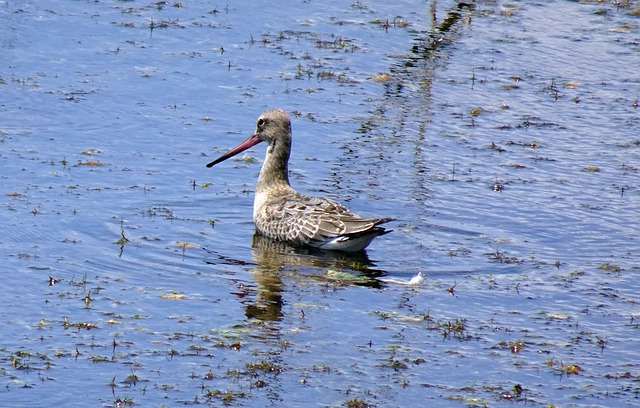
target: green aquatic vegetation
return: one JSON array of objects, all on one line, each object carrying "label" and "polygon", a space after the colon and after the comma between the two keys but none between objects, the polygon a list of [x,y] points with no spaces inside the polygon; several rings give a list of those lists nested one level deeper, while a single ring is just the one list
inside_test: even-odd
[{"label": "green aquatic vegetation", "polygon": [[573,374],[577,375],[578,374],[582,371],[582,369],[579,365],[575,364],[564,365],[562,363],[558,369],[565,373],[570,375]]},{"label": "green aquatic vegetation", "polygon": [[157,216],[170,220],[176,219],[171,209],[164,207],[150,207],[145,211],[144,215],[151,217]]},{"label": "green aquatic vegetation", "polygon": [[121,219],[120,222],[120,232],[121,238],[116,241],[116,244],[120,245],[122,251],[122,249],[129,241],[129,240],[125,235],[123,226],[124,224],[124,219]]},{"label": "green aquatic vegetation", "polygon": [[194,351],[198,353],[198,354],[203,351],[204,351],[208,350],[204,347],[199,345],[189,345],[187,349],[191,351]]},{"label": "green aquatic vegetation", "polygon": [[93,363],[105,362],[109,362],[111,361],[110,358],[103,356],[93,356],[92,355],[91,360]]},{"label": "green aquatic vegetation", "polygon": [[371,313],[378,316],[384,320],[396,315],[398,314],[395,312],[387,312],[376,310],[375,310]]},{"label": "green aquatic vegetation", "polygon": [[607,263],[598,267],[598,269],[604,270],[617,273],[622,271],[622,268],[616,265],[612,265],[612,264]]},{"label": "green aquatic vegetation", "polygon": [[98,327],[96,324],[88,322],[69,322],[66,316],[63,320],[62,325],[65,331],[66,329],[72,328],[89,330],[93,329],[97,329]]},{"label": "green aquatic vegetation", "polygon": [[80,152],[81,154],[91,156],[103,153],[103,151],[97,148],[89,148]]},{"label": "green aquatic vegetation", "polygon": [[348,408],[369,408],[374,406],[365,400],[358,398],[354,398],[356,399],[350,399],[345,402],[345,406]]},{"label": "green aquatic vegetation", "polygon": [[535,149],[540,148],[540,144],[537,141],[523,142],[509,141],[508,140],[507,145],[512,146],[520,146],[526,148]]},{"label": "green aquatic vegetation", "polygon": [[467,321],[465,318],[457,318],[452,321],[438,322],[436,325],[438,329],[442,331],[443,338],[454,338],[460,340],[468,340],[472,338],[468,333],[466,327]]},{"label": "green aquatic vegetation", "polygon": [[223,348],[228,348],[235,351],[240,351],[242,344],[240,341],[237,341],[229,343],[223,341],[219,341],[213,344],[214,347]]},{"label": "green aquatic vegetation", "polygon": [[246,363],[245,365],[247,369],[250,372],[255,374],[256,372],[261,371],[265,373],[273,373],[278,374],[283,371],[280,365],[264,360],[256,363]]},{"label": "green aquatic vegetation", "polygon": [[[585,275],[585,272],[581,270],[574,270],[566,274],[554,275],[553,278],[565,282],[569,285],[575,282],[581,277]],[[559,268],[559,264],[557,267]]]},{"label": "green aquatic vegetation", "polygon": [[[452,338],[460,340],[469,340],[473,338],[468,332],[467,327],[467,318],[457,318],[453,320],[437,320],[432,317],[430,313],[414,316],[410,316],[402,315],[396,312],[386,312],[378,310],[375,310],[371,312],[384,320],[391,319],[397,322],[415,323],[417,324],[426,322],[426,330],[433,331],[441,331],[444,338]],[[454,295],[455,284],[448,288],[449,293]],[[381,327],[385,329],[387,327]]]},{"label": "green aquatic vegetation", "polygon": [[45,353],[32,352],[20,349],[10,354],[9,359],[13,368],[17,370],[30,370],[34,369],[39,370],[49,370],[53,365],[49,357]]},{"label": "green aquatic vegetation", "polygon": [[[365,275],[360,274],[356,274],[335,269],[328,269],[326,272],[326,277],[318,276],[318,278],[323,279],[323,278],[331,282],[339,284],[366,284],[372,282],[372,278]],[[354,262],[354,267],[360,266]]]},{"label": "green aquatic vegetation", "polygon": [[[496,249],[496,251],[492,253],[487,254],[490,260],[505,264],[521,264],[525,262],[524,259],[519,259],[521,258],[507,256],[506,253]],[[500,191],[503,189],[498,190],[494,187],[494,191]]]},{"label": "green aquatic vegetation", "polygon": [[494,393],[498,399],[507,400],[507,401],[511,401],[520,397],[524,391],[523,387],[519,384],[515,384],[510,390],[506,391],[502,391],[494,392]]},{"label": "green aquatic vegetation", "polygon": [[546,360],[545,365],[554,369],[557,374],[564,375],[578,375],[583,369],[579,365],[575,364],[565,364],[561,361],[558,361],[552,358]]},{"label": "green aquatic vegetation", "polygon": [[518,340],[511,342],[503,341],[499,342],[496,346],[492,347],[495,349],[502,349],[507,350],[507,349],[511,351],[511,353],[516,354],[525,349],[526,345],[523,341],[519,340]]},{"label": "green aquatic vegetation", "polygon": [[522,385],[517,383],[512,387],[512,391],[517,395],[518,395],[522,394],[524,390],[522,386]]},{"label": "green aquatic vegetation", "polygon": [[480,107],[474,107],[469,110],[469,114],[473,116],[478,116],[487,111],[484,108]]},{"label": "green aquatic vegetation", "polygon": [[215,399],[219,400],[225,404],[230,404],[240,398],[246,398],[247,394],[242,391],[234,391],[226,390],[224,391],[216,389],[209,389],[204,392],[204,396],[207,400],[211,401],[211,400]]},{"label": "green aquatic vegetation", "polygon": [[473,407],[486,407],[490,405],[487,400],[483,398],[472,397],[468,397],[461,395],[449,395],[444,398],[454,401],[458,401],[463,402]]},{"label": "green aquatic vegetation", "polygon": [[408,369],[408,365],[406,363],[410,361],[408,359],[404,359],[400,360],[393,355],[389,357],[388,361],[382,364],[382,367],[393,369],[393,370],[398,371]]},{"label": "green aquatic vegetation", "polygon": [[135,374],[133,373],[129,375],[123,380],[123,383],[128,384],[134,385],[135,386],[140,380],[138,376]]},{"label": "green aquatic vegetation", "polygon": [[335,72],[329,71],[318,71],[316,75],[316,79],[320,81],[321,80],[331,80],[335,79],[337,75],[336,76]]}]

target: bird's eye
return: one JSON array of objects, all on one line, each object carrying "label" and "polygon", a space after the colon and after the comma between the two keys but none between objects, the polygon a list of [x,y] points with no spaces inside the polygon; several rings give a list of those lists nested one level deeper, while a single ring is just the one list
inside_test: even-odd
[{"label": "bird's eye", "polygon": [[259,128],[263,128],[265,124],[265,120],[261,118],[257,121],[257,127]]}]

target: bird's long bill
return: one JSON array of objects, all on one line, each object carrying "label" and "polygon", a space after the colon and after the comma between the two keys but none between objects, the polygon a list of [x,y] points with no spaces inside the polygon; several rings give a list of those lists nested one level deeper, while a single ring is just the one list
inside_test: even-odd
[{"label": "bird's long bill", "polygon": [[254,146],[262,141],[258,138],[257,134],[253,134],[244,141],[236,147],[231,150],[215,160],[207,164],[206,167],[210,168],[216,164],[234,156]]}]

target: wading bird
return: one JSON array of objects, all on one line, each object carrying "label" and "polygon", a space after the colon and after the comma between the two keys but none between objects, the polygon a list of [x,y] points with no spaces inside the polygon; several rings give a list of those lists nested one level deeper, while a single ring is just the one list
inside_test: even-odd
[{"label": "wading bird", "polygon": [[211,167],[248,149],[262,142],[267,143],[266,156],[257,183],[254,202],[253,217],[257,232],[273,240],[286,242],[295,245],[350,252],[360,251],[367,247],[373,239],[391,231],[377,225],[392,221],[394,218],[362,218],[335,201],[322,197],[311,197],[296,192],[290,185],[288,175],[288,163],[290,155],[292,135],[290,118],[286,112],[280,109],[272,109],[264,112],[257,121],[256,131],[243,142],[206,166]]}]

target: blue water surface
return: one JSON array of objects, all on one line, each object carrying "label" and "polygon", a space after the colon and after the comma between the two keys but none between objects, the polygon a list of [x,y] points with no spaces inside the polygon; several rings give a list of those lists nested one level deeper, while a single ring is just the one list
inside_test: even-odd
[{"label": "blue water surface", "polygon": [[[352,407],[463,406],[615,407],[640,405],[638,323],[640,109],[638,4],[606,2],[340,2],[154,2],[112,1],[0,2],[0,254],[3,259],[0,308],[0,406],[348,406]],[[292,185],[302,192],[337,199],[362,215],[397,217],[391,234],[378,238],[362,256],[312,253],[255,238],[252,220],[253,189],[264,153],[262,145],[209,170],[205,164],[246,138],[262,110],[279,106],[291,113],[294,139],[290,164]]]}]

